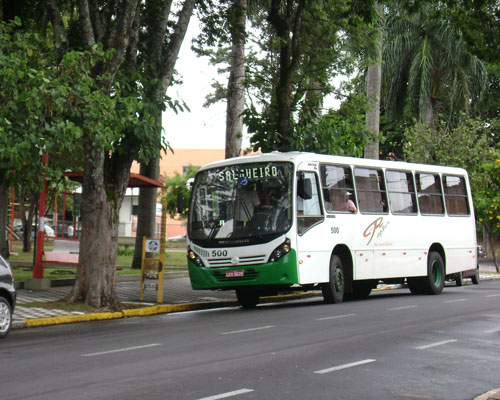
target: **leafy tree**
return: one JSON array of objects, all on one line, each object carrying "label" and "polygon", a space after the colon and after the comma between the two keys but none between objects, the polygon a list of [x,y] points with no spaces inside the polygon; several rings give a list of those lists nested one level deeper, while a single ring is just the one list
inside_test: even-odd
[{"label": "leafy tree", "polygon": [[[190,189],[188,186],[188,181],[194,177],[199,168],[197,167],[191,167],[182,175],[176,171],[175,176],[166,178],[163,190],[163,195],[167,201],[167,211],[171,218],[178,217],[184,220],[186,220],[188,216],[188,212],[190,195]],[[179,205],[183,212],[179,214]],[[181,200],[183,204],[179,204]]]},{"label": "leafy tree", "polygon": [[500,158],[497,151],[494,155],[495,157],[483,163],[484,171],[484,175],[488,180],[488,187],[484,186],[479,190],[475,199],[475,205],[479,222],[484,226],[484,231],[487,237],[482,239],[487,239],[492,250],[493,259],[498,273],[500,269],[496,255],[496,251],[492,237],[500,234]]},{"label": "leafy tree", "polygon": [[[301,134],[308,134],[305,128],[315,124],[318,115],[317,111],[325,94],[332,92],[330,81],[333,76],[352,67],[352,62],[343,56],[347,42],[346,31],[359,28],[372,17],[372,1],[354,2],[320,2],[312,3],[300,0],[273,0],[268,3],[265,11],[258,14],[252,21],[258,28],[260,50],[265,57],[258,57],[258,53],[253,54],[248,63],[248,71],[247,80],[254,98],[245,113],[245,119],[249,132],[254,134],[251,140],[255,150],[260,148],[264,151],[295,149],[299,133],[293,130],[298,126],[302,126]],[[313,135],[299,139],[314,141]]]},{"label": "leafy tree", "polygon": [[78,40],[73,42],[68,28],[75,25],[71,21],[64,25],[59,3],[53,0],[46,2],[50,8],[51,22],[57,42],[69,47],[84,48],[85,53],[68,52],[64,54],[62,69],[65,73],[58,82],[59,99],[58,104],[63,108],[56,126],[61,134],[67,132],[72,135],[71,143],[76,142],[81,146],[83,157],[83,173],[81,207],[82,224],[79,263],[74,287],[68,297],[69,301],[83,301],[97,308],[120,308],[115,291],[115,263],[117,251],[118,227],[118,214],[127,186],[132,160],[147,161],[158,154],[165,145],[158,138],[154,119],[137,96],[121,96],[123,90],[117,79],[117,74],[125,61],[130,44],[134,43],[135,25],[140,4],[139,0],[127,0],[103,3],[101,7],[94,7],[86,0],[80,1],[78,6],[79,30]]},{"label": "leafy tree", "polygon": [[[435,164],[455,166],[465,168],[469,173],[476,214],[479,223],[484,226],[489,236],[494,233],[500,233],[500,214],[498,208],[499,200],[498,196],[500,180],[498,153],[495,149],[492,139],[500,126],[500,121],[493,120],[486,123],[479,119],[466,119],[456,128],[449,130],[444,125],[438,127],[437,133],[424,124],[418,123],[413,127],[407,129],[406,134],[405,152],[410,161]],[[490,244],[493,249],[493,244],[490,236]]]},{"label": "leafy tree", "polygon": [[[463,39],[471,52],[481,59],[490,63],[497,64],[500,60],[500,55],[497,50],[500,46],[500,37],[498,34],[500,27],[500,8],[498,0],[446,0],[441,3],[441,7],[435,10],[439,17],[444,16],[450,20],[451,24],[461,31]],[[427,0],[423,1],[433,3],[433,0]]]},{"label": "leafy tree", "polygon": [[27,219],[22,212],[24,231],[23,249],[29,252],[31,248],[31,230],[35,199],[40,191],[40,184],[45,173],[52,189],[56,189],[62,169],[62,164],[53,161],[48,171],[41,163],[41,153],[50,152],[56,160],[69,150],[68,142],[58,142],[57,131],[51,128],[50,123],[54,109],[50,93],[53,89],[50,85],[51,80],[56,79],[60,71],[52,67],[55,61],[53,52],[41,36],[30,31],[25,30],[20,19],[15,17],[9,24],[0,23],[0,35],[2,39],[0,46],[0,122],[0,183],[4,189],[3,193],[5,206],[0,209],[5,218],[0,226],[0,243],[5,244],[6,217],[8,200],[8,187],[16,185],[16,197],[22,200],[27,199],[32,202]]}]

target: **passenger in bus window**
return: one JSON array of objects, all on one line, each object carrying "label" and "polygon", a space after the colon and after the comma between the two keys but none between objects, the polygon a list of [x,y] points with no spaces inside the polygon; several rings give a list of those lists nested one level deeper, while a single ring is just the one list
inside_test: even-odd
[{"label": "passenger in bus window", "polygon": [[350,197],[352,194],[351,192],[347,191],[344,194],[344,209],[353,213],[354,213],[357,211],[356,207],[354,203],[350,198]]}]

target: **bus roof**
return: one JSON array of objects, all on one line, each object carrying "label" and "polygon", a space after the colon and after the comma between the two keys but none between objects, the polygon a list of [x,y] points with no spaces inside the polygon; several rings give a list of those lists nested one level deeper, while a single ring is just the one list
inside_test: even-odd
[{"label": "bus roof", "polygon": [[203,166],[200,170],[222,167],[229,165],[261,162],[288,161],[298,165],[304,162],[310,162],[329,163],[370,167],[375,167],[387,169],[418,170],[424,172],[429,172],[467,175],[467,171],[463,168],[451,167],[427,164],[412,163],[399,161],[389,161],[361,158],[319,154],[304,152],[282,152],[274,151],[274,152],[252,155],[236,157],[215,162]]}]

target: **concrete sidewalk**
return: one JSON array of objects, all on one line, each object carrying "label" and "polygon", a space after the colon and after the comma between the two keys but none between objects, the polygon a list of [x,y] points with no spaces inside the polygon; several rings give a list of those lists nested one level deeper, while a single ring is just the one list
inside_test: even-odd
[{"label": "concrete sidewalk", "polygon": [[[71,312],[54,309],[27,307],[22,305],[34,302],[46,302],[64,299],[73,286],[52,287],[49,291],[34,291],[22,289],[18,289],[16,306],[14,315],[13,328],[18,328],[49,325],[99,319],[109,319],[162,313],[228,306],[238,306],[234,291],[228,291],[192,290],[187,272],[173,272],[165,275],[163,290],[163,304],[157,304],[157,293],[154,283],[157,281],[149,281],[152,285],[144,290],[144,301],[140,301],[140,276],[125,276],[117,277],[117,296],[123,303],[136,303],[145,306],[116,313],[93,313]],[[480,280],[500,279],[492,262],[480,262]],[[268,301],[298,298],[302,297],[321,296],[320,290],[296,295],[277,296],[263,300]],[[385,286],[380,289],[389,289],[394,286]]]}]

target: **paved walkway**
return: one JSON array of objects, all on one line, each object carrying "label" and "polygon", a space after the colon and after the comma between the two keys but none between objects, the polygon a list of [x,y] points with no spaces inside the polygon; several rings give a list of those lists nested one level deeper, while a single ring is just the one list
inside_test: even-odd
[{"label": "paved walkway", "polygon": [[[192,290],[187,273],[174,273],[176,274],[166,276],[164,280],[163,293],[163,304],[186,304],[221,301],[236,301],[235,291],[196,291]],[[30,307],[23,306],[23,304],[35,302],[48,302],[62,299],[71,291],[71,286],[65,286],[61,287],[54,287],[47,291],[34,291],[22,289],[18,289],[17,294],[16,308],[14,314],[14,323],[32,318],[38,318],[58,316],[62,315],[83,314],[80,312],[69,312],[61,310]],[[144,292],[144,301],[140,301],[140,279],[137,275],[137,279],[117,281],[117,294],[119,299],[123,302],[144,304],[145,306],[157,304],[157,292],[155,287],[147,287]]]}]

